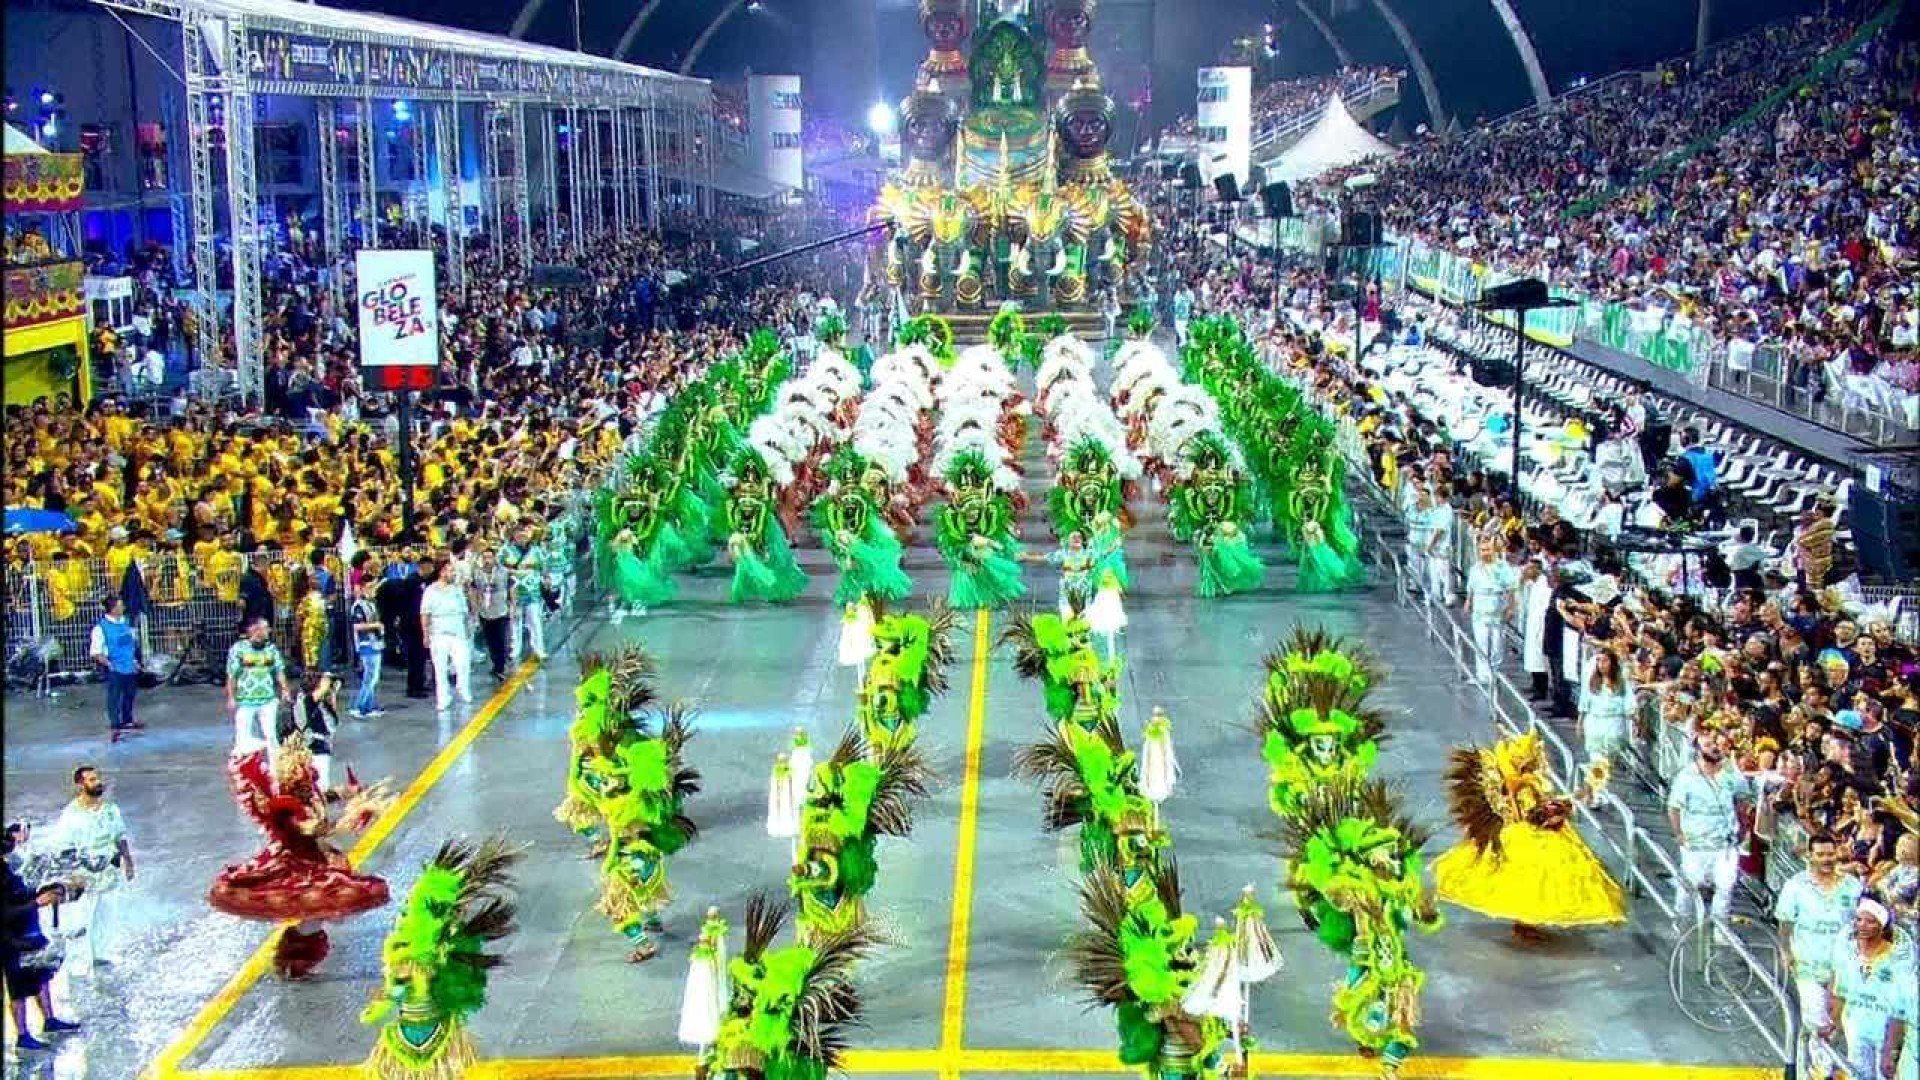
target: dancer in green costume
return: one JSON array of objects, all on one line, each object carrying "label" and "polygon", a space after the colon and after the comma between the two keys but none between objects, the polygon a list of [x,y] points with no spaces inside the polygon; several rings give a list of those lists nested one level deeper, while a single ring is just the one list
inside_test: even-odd
[{"label": "dancer in green costume", "polygon": [[872,489],[861,481],[869,469],[865,460],[852,450],[843,450],[828,462],[829,489],[815,502],[811,514],[813,526],[842,571],[833,602],[840,607],[866,597],[881,601],[899,601],[912,594],[912,581],[901,567],[903,546],[883,519],[882,504],[876,502]]},{"label": "dancer in green costume", "polygon": [[1182,451],[1186,466],[1170,492],[1170,524],[1177,539],[1195,544],[1200,562],[1195,592],[1204,599],[1258,589],[1266,569],[1249,544],[1245,529],[1253,510],[1246,478],[1234,464],[1223,440],[1213,432],[1202,432],[1188,440]]},{"label": "dancer in green costume", "polygon": [[794,558],[787,536],[776,514],[777,496],[767,464],[758,451],[744,444],[735,452],[727,484],[728,496],[724,508],[729,534],[726,545],[736,567],[730,590],[731,603],[759,600],[771,603],[789,603],[803,592],[809,580]]},{"label": "dancer in green costume", "polygon": [[444,843],[424,868],[382,949],[383,989],[361,1014],[361,1023],[379,1026],[376,1044],[363,1068],[375,1080],[459,1080],[477,1060],[467,1023],[484,1004],[489,975],[504,959],[488,949],[515,931],[512,869],[521,854],[497,837],[475,846],[457,840]]},{"label": "dancer in green costume", "polygon": [[911,742],[895,741],[879,752],[870,751],[858,730],[848,730],[829,757],[814,766],[801,819],[800,842],[788,886],[798,905],[796,920],[801,941],[811,945],[847,933],[866,922],[865,898],[874,886],[877,874],[876,841],[882,835],[904,838],[911,834],[913,803],[927,795],[931,772]]},{"label": "dancer in green costume", "polygon": [[1137,756],[1125,748],[1117,719],[1109,717],[1090,729],[1071,724],[1053,724],[1045,739],[1015,748],[1014,775],[1040,783],[1043,799],[1043,828],[1050,833],[1078,827],[1081,874],[1090,874],[1101,868],[1116,869],[1131,886],[1150,870],[1170,840],[1157,823],[1152,805],[1140,794]]},{"label": "dancer in green costume", "polygon": [[957,610],[999,609],[1027,595],[1021,567],[1022,549],[1012,530],[1013,510],[1009,497],[993,485],[991,465],[980,451],[970,450],[954,455],[945,477],[950,496],[938,513],[936,545],[951,572],[948,603]]},{"label": "dancer in green costume", "polygon": [[1013,647],[1015,670],[1024,679],[1038,680],[1042,683],[1046,711],[1057,726],[1071,724],[1085,731],[1094,731],[1117,714],[1119,679],[1123,663],[1116,659],[1103,659],[1093,644],[1091,631],[1085,620],[1049,612],[1036,614],[1018,621],[1001,636],[1001,643]]},{"label": "dancer in green costume", "polygon": [[613,767],[619,748],[640,736],[633,718],[655,701],[657,666],[652,656],[639,646],[630,646],[610,655],[590,653],[580,657],[581,680],[575,690],[576,712],[569,729],[569,753],[565,797],[553,816],[590,844],[589,858],[601,858],[607,849],[603,828],[607,801],[621,793],[619,775]]},{"label": "dancer in green costume", "polygon": [[1408,958],[1405,934],[1410,927],[1433,933],[1443,922],[1422,878],[1422,850],[1428,831],[1412,822],[1382,783],[1338,783],[1314,789],[1284,826],[1290,885],[1308,928],[1347,963],[1347,975],[1334,996],[1331,1022],[1353,1039],[1363,1055],[1381,1059],[1383,1077],[1393,1078],[1418,1044],[1419,998],[1426,974]]},{"label": "dancer in green costume", "polygon": [[1055,536],[1063,541],[1074,532],[1090,537],[1095,530],[1095,520],[1104,514],[1118,526],[1124,523],[1125,504],[1123,482],[1108,450],[1099,440],[1089,436],[1081,438],[1068,447],[1059,467],[1056,485],[1048,492],[1048,504]]},{"label": "dancer in green costume", "polygon": [[839,1068],[853,1028],[861,1024],[863,1006],[853,972],[879,948],[880,938],[865,922],[855,922],[838,931],[816,933],[797,944],[776,948],[774,942],[786,923],[788,910],[758,895],[749,902],[745,920],[745,941],[742,953],[729,964],[730,995],[715,1040],[703,1050],[695,1070],[695,1080],[821,1080]]},{"label": "dancer in green costume", "polygon": [[1269,805],[1283,821],[1299,812],[1305,799],[1320,787],[1364,781],[1369,777],[1385,735],[1385,715],[1367,699],[1377,675],[1372,659],[1356,647],[1322,632],[1299,631],[1287,650],[1269,655],[1264,663],[1267,674],[1257,713],[1263,756],[1269,767]]},{"label": "dancer in green costume", "polygon": [[598,907],[630,945],[629,962],[642,963],[658,953],[652,936],[662,929],[660,914],[671,898],[667,861],[697,835],[697,828],[685,812],[685,801],[700,790],[700,773],[684,763],[684,748],[692,733],[687,706],[676,703],[658,711],[656,718],[636,717],[636,737],[622,744],[605,768],[612,774],[614,794],[603,803],[609,845],[601,866],[603,889]]},{"label": "dancer in green costume", "polygon": [[864,671],[856,707],[857,718],[870,751],[877,754],[894,745],[911,745],[917,735],[917,723],[936,697],[948,690],[947,668],[953,660],[952,633],[956,621],[953,610],[936,605],[927,615],[901,614],[882,616],[873,627],[874,652]]}]

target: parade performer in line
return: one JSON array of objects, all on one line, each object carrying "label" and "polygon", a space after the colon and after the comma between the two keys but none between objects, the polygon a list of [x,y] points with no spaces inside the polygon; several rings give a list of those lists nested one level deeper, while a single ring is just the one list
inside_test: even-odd
[{"label": "parade performer in line", "polygon": [[1120,868],[1130,886],[1152,867],[1169,839],[1158,826],[1153,805],[1141,794],[1137,755],[1126,749],[1117,718],[1110,716],[1091,728],[1056,723],[1040,741],[1015,748],[1014,775],[1038,782],[1043,796],[1043,828],[1050,833],[1077,827],[1082,875],[1103,867]]},{"label": "parade performer in line", "polygon": [[1226,994],[1201,982],[1207,958],[1206,943],[1200,941],[1197,920],[1184,912],[1176,866],[1169,860],[1155,867],[1145,880],[1148,888],[1130,887],[1114,869],[1096,869],[1081,885],[1081,909],[1087,925],[1070,939],[1066,954],[1076,979],[1091,1000],[1114,1009],[1121,1063],[1140,1070],[1150,1080],[1223,1080],[1247,1075],[1234,1027],[1241,1007],[1236,984]]},{"label": "parade performer in line", "polygon": [[841,579],[833,598],[839,606],[863,599],[880,602],[901,601],[912,593],[912,581],[902,569],[903,547],[885,521],[872,489],[860,481],[870,466],[857,454],[848,449],[835,457],[827,468],[832,481],[827,492],[813,505],[813,524],[841,570]]},{"label": "parade performer in line", "polygon": [[1245,475],[1234,465],[1225,442],[1213,432],[1202,432],[1189,439],[1181,448],[1182,464],[1169,494],[1171,527],[1177,539],[1195,544],[1200,561],[1195,593],[1205,599],[1258,589],[1265,575],[1265,566],[1252,551],[1244,528],[1253,511]]},{"label": "parade performer in line", "polygon": [[835,931],[801,935],[801,943],[783,947],[773,944],[785,925],[788,909],[757,895],[748,904],[744,922],[745,940],[741,954],[728,965],[729,998],[714,1041],[701,1052],[695,1072],[696,1080],[823,1080],[831,1071],[838,1071],[853,1028],[861,1024],[864,1006],[854,977],[856,969],[877,951],[881,938],[862,920]]},{"label": "parade performer in line", "polygon": [[1284,823],[1290,885],[1307,926],[1348,965],[1345,978],[1333,997],[1332,1023],[1354,1040],[1364,1056],[1381,1058],[1383,1077],[1397,1077],[1400,1067],[1418,1045],[1419,997],[1426,975],[1408,958],[1405,935],[1410,926],[1432,933],[1442,922],[1423,883],[1421,850],[1429,834],[1412,822],[1382,783],[1372,782],[1316,787]]},{"label": "parade performer in line", "polygon": [[553,815],[589,844],[588,858],[600,859],[606,852],[605,818],[607,802],[622,793],[617,763],[620,748],[642,737],[635,719],[656,700],[657,665],[650,653],[638,646],[630,646],[610,655],[590,653],[580,656],[580,679],[575,691],[576,713],[569,727],[569,756],[564,799]]},{"label": "parade performer in line", "polygon": [[668,479],[656,461],[644,455],[629,459],[618,490],[602,491],[597,503],[597,538],[603,576],[600,580],[610,583],[617,618],[632,610],[655,606],[671,601],[676,589],[669,573],[687,558],[688,550],[666,507]]},{"label": "parade performer in line", "polygon": [[1385,715],[1368,700],[1377,676],[1372,660],[1357,647],[1319,631],[1296,632],[1288,651],[1271,654],[1264,663],[1267,674],[1257,713],[1263,756],[1269,767],[1269,806],[1283,820],[1298,814],[1305,799],[1317,789],[1368,780],[1385,735]]},{"label": "parade performer in line", "polygon": [[1298,523],[1299,535],[1297,545],[1299,564],[1296,586],[1301,593],[1331,592],[1362,586],[1366,583],[1366,572],[1358,558],[1357,541],[1350,541],[1353,546],[1344,551],[1335,542],[1338,533],[1328,533],[1328,521],[1339,513],[1344,517],[1344,507],[1335,507],[1335,488],[1341,483],[1336,454],[1329,447],[1310,458],[1293,476],[1288,519]]},{"label": "parade performer in line", "polygon": [[917,721],[925,714],[933,699],[948,690],[947,669],[953,659],[952,632],[956,620],[952,609],[936,606],[927,615],[895,614],[885,616],[872,626],[874,653],[865,670],[856,706],[856,715],[870,752],[877,755],[894,745],[911,745],[917,734]]},{"label": "parade performer in line", "polygon": [[499,837],[476,844],[452,840],[443,843],[412,888],[394,928],[382,946],[383,988],[361,1014],[361,1023],[379,1026],[376,1044],[363,1068],[375,1080],[459,1080],[477,1060],[468,1024],[485,1003],[488,979],[505,958],[488,948],[516,931],[513,870],[522,854]]},{"label": "parade performer in line", "polygon": [[778,499],[768,465],[759,451],[749,444],[740,446],[723,481],[728,493],[723,509],[728,530],[727,549],[736,567],[729,595],[733,604],[756,600],[772,603],[788,603],[803,593],[809,580],[794,558],[788,538],[777,514]]},{"label": "parade performer in line", "polygon": [[999,609],[1027,595],[1021,568],[1022,547],[1012,533],[1013,509],[1010,499],[993,486],[991,465],[981,452],[969,450],[954,456],[944,476],[950,497],[938,514],[936,545],[950,570],[949,605],[958,610]]},{"label": "parade performer in line", "polygon": [[289,738],[270,761],[265,748],[230,758],[227,768],[231,791],[240,808],[265,833],[266,845],[247,862],[225,866],[212,884],[207,900],[217,911],[251,920],[273,923],[294,920],[276,939],[273,964],[285,978],[304,978],[330,951],[324,922],[343,920],[388,903],[388,884],[380,877],[355,873],[345,854],[331,842],[333,837],[366,829],[392,801],[384,783],[362,788],[349,772],[349,785],[333,794],[341,801],[337,813],[329,809],[329,793],[321,790],[311,755],[302,737]]},{"label": "parade performer in line", "polygon": [[1022,679],[1037,680],[1042,683],[1046,712],[1056,725],[1073,725],[1090,732],[1118,714],[1120,662],[1112,659],[1102,660],[1091,641],[1091,627],[1082,619],[1049,612],[1036,614],[1018,621],[1001,636],[1000,642],[1013,648],[1015,669]]},{"label": "parade performer in line", "polygon": [[1093,436],[1084,436],[1070,445],[1059,465],[1057,482],[1047,496],[1055,535],[1063,539],[1072,534],[1091,535],[1104,514],[1105,525],[1100,530],[1117,538],[1119,517],[1125,506],[1121,476],[1108,448]]},{"label": "parade performer in line", "polygon": [[874,886],[878,869],[876,849],[879,836],[907,837],[911,834],[913,803],[927,795],[931,773],[923,757],[911,742],[897,741],[877,753],[870,751],[857,729],[847,731],[829,758],[815,765],[802,815],[799,851],[789,879],[789,889],[797,903],[796,921],[801,941],[810,945],[849,933],[866,922],[865,898]]},{"label": "parade performer in line", "polygon": [[1541,927],[1573,927],[1625,923],[1627,910],[1622,890],[1571,823],[1573,802],[1555,791],[1548,779],[1540,735],[1530,732],[1483,748],[1470,746],[1453,750],[1447,775],[1451,812],[1466,838],[1433,862],[1436,895],[1442,900],[1494,918],[1512,920],[1517,938],[1536,941]]},{"label": "parade performer in line", "polygon": [[660,915],[671,898],[667,861],[697,835],[697,828],[685,812],[685,801],[700,790],[700,773],[685,763],[684,749],[692,734],[688,707],[677,703],[658,710],[657,717],[639,716],[634,719],[636,737],[619,746],[612,761],[603,766],[611,775],[606,789],[616,792],[603,803],[608,847],[601,868],[603,887],[598,909],[612,921],[615,929],[633,946],[627,959],[634,963],[646,962],[658,953],[653,937],[663,929]]}]

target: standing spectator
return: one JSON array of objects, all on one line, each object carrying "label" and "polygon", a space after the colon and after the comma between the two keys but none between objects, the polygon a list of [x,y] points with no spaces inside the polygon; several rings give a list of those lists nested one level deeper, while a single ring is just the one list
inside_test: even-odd
[{"label": "standing spectator", "polygon": [[1578,705],[1578,730],[1588,762],[1612,760],[1625,753],[1630,744],[1631,726],[1636,697],[1635,689],[1625,673],[1619,654],[1610,647],[1601,646],[1596,654],[1591,671],[1582,684]]},{"label": "standing spectator", "polygon": [[133,881],[135,870],[128,832],[122,812],[115,802],[107,798],[107,779],[95,766],[82,764],[72,774],[76,795],[63,809],[54,826],[56,849],[77,853],[86,871],[84,896],[73,902],[68,917],[78,925],[77,946],[69,954],[70,970],[81,977],[90,974],[95,964],[112,964],[122,886]]},{"label": "standing spectator", "polygon": [[1475,651],[1475,678],[1483,686],[1491,684],[1493,669],[1501,658],[1504,647],[1501,631],[1512,620],[1514,611],[1514,575],[1512,567],[1501,559],[1498,543],[1484,540],[1479,546],[1479,560],[1468,572],[1466,610],[1470,620]]},{"label": "standing spectator", "polygon": [[332,674],[322,669],[313,669],[304,674],[299,698],[278,722],[276,729],[276,745],[284,745],[289,738],[300,738],[312,755],[320,791],[330,790],[331,741],[338,722],[336,699],[339,687]]},{"label": "standing spectator", "polygon": [[406,668],[406,696],[410,699],[423,699],[430,696],[427,679],[428,652],[421,619],[421,610],[427,582],[423,576],[431,564],[429,560],[423,558],[417,562],[410,560],[381,588],[380,599],[383,606],[391,600],[396,636]]},{"label": "standing spectator", "polygon": [[1521,572],[1520,600],[1522,616],[1523,666],[1529,677],[1529,701],[1542,702],[1549,700],[1551,692],[1551,659],[1547,646],[1547,624],[1553,605],[1553,573],[1541,559],[1528,562]]},{"label": "standing spectator", "polygon": [[544,636],[544,572],[538,550],[533,542],[531,526],[520,524],[513,529],[511,541],[501,551],[500,560],[512,576],[513,583],[511,660],[517,664],[522,654],[523,643],[543,662],[547,657]]},{"label": "standing spectator", "polygon": [[377,598],[380,582],[371,575],[363,575],[358,582],[355,599],[349,615],[356,654],[360,664],[360,684],[348,714],[356,719],[371,719],[385,714],[377,702],[377,690],[384,660],[385,644],[385,626],[378,609]]},{"label": "standing spectator", "polygon": [[[259,568],[256,558],[248,558],[239,583],[239,595],[242,608],[240,618],[240,634],[244,635],[246,627],[257,620],[271,624],[275,611],[275,603],[269,583]],[[255,549],[251,540],[243,540],[242,552],[251,552]]]},{"label": "standing spectator", "polygon": [[144,724],[133,717],[140,667],[140,652],[136,636],[124,613],[124,600],[116,593],[109,593],[103,599],[103,615],[91,632],[89,655],[103,673],[106,684],[106,710],[110,728],[110,741],[117,742],[128,733],[144,728]]},{"label": "standing spectator", "polygon": [[483,546],[479,551],[471,585],[475,610],[479,620],[490,664],[490,673],[495,680],[503,680],[506,676],[511,618],[512,576],[490,547]]},{"label": "standing spectator", "polygon": [[265,619],[254,618],[246,624],[244,636],[230,647],[227,661],[226,704],[233,714],[235,731],[234,754],[245,754],[266,747],[276,728],[277,705],[280,700],[291,698],[284,657],[270,639],[269,625]]},{"label": "standing spectator", "polygon": [[1725,747],[1718,734],[1706,733],[1698,737],[1696,759],[1675,777],[1669,789],[1667,808],[1672,832],[1680,840],[1680,876],[1676,881],[1678,907],[1688,907],[1687,888],[1711,893],[1712,914],[1722,920],[1730,913],[1738,869],[1737,843],[1739,836],[1738,802],[1752,800],[1751,787],[1744,777],[1725,762]]},{"label": "standing spectator", "polygon": [[1862,891],[1859,880],[1838,872],[1839,846],[1833,835],[1821,832],[1808,840],[1807,865],[1784,884],[1773,911],[1779,926],[1782,955],[1795,980],[1803,1030],[1811,1034],[1827,1031],[1832,1021],[1828,990],[1834,979],[1833,958],[1848,929]]},{"label": "standing spectator", "polygon": [[1453,491],[1450,484],[1436,479],[1431,486],[1430,501],[1424,519],[1424,552],[1429,600],[1451,608],[1457,601],[1452,570],[1454,535],[1458,517],[1452,504]]},{"label": "standing spectator", "polygon": [[449,580],[437,580],[438,568],[431,559],[422,562],[422,578],[431,582],[424,591],[420,609],[420,624],[433,662],[437,707],[444,711],[451,706],[455,689],[462,702],[470,703],[472,699],[470,686],[472,625],[466,591]]},{"label": "standing spectator", "polygon": [[26,1016],[26,1001],[36,1000],[43,1019],[42,1035],[79,1031],[79,1024],[58,1019],[55,1015],[49,985],[59,966],[61,957],[40,929],[40,910],[78,897],[84,890],[76,885],[56,882],[27,882],[16,871],[14,856],[16,844],[25,840],[25,827],[9,827],[4,835],[5,871],[4,895],[0,900],[0,961],[16,1035],[16,1049],[31,1051],[50,1049],[47,1043],[29,1033]]}]

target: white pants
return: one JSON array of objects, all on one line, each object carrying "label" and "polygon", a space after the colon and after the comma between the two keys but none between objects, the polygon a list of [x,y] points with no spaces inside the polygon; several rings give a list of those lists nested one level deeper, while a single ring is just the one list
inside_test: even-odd
[{"label": "white pants", "polygon": [[1499,661],[1502,644],[1502,624],[1497,614],[1489,617],[1474,616],[1471,621],[1472,635],[1475,654],[1475,680],[1485,686],[1491,683],[1492,671]]},{"label": "white pants", "polygon": [[517,604],[513,610],[512,631],[513,640],[511,653],[512,661],[517,664],[522,657],[523,641],[537,657],[544,660],[547,656],[544,638],[544,598]]},{"label": "white pants", "polygon": [[[1842,1024],[1848,1060],[1856,1077],[1866,1080],[1879,1080],[1882,1076],[1880,1065],[1885,1040],[1888,1017],[1876,1012],[1856,1012],[1850,1006],[1843,1017]],[[1914,1034],[1910,1031],[1907,1038],[1911,1039]]]},{"label": "white pants", "polygon": [[1816,979],[1797,978],[1794,983],[1798,999],[1803,1031],[1814,1034],[1827,1026],[1831,1014],[1830,1007],[1831,998],[1824,983]]},{"label": "white pants", "polygon": [[1692,910],[1694,897],[1701,888],[1711,885],[1713,889],[1712,912],[1716,918],[1729,916],[1738,874],[1738,857],[1736,849],[1731,847],[1712,850],[1697,850],[1682,846],[1680,853],[1680,878],[1676,885],[1677,908]]},{"label": "white pants", "polygon": [[113,961],[119,903],[125,887],[123,881],[113,880],[111,884],[86,890],[79,899],[61,905],[61,931],[68,941],[65,964],[71,975],[83,977],[91,974],[98,960]]},{"label": "white pants", "polygon": [[456,683],[460,700],[472,701],[470,688],[471,644],[466,635],[433,635],[428,648],[434,669],[437,705],[444,710],[451,704],[454,692],[452,684]]},{"label": "white pants", "polygon": [[1448,556],[1443,548],[1441,552],[1425,554],[1426,586],[1430,601],[1440,603],[1450,607],[1454,605],[1456,599],[1453,588],[1452,569]]},{"label": "white pants", "polygon": [[233,751],[237,754],[243,754],[270,747],[274,741],[277,713],[277,700],[258,704],[238,704],[234,713],[235,738]]}]

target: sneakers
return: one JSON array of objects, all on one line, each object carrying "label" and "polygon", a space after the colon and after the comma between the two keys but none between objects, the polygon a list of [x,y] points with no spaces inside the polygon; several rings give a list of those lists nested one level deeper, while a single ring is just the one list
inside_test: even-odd
[{"label": "sneakers", "polygon": [[48,1018],[43,1025],[43,1032],[58,1033],[67,1033],[80,1031],[81,1027],[79,1023],[66,1021],[55,1018]]},{"label": "sneakers", "polygon": [[358,720],[365,720],[369,718],[368,713],[358,709],[349,709],[347,714],[351,719]]},{"label": "sneakers", "polygon": [[17,1037],[15,1045],[17,1050],[28,1051],[43,1051],[51,1049],[50,1045],[25,1032],[20,1032]]},{"label": "sneakers", "polygon": [[387,710],[377,707],[364,714],[365,718],[370,719],[376,719],[387,715]]}]

